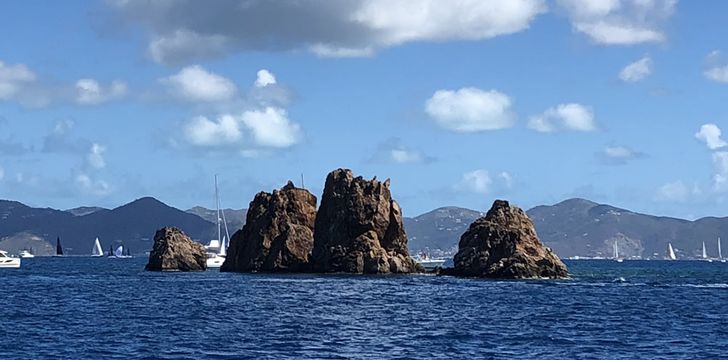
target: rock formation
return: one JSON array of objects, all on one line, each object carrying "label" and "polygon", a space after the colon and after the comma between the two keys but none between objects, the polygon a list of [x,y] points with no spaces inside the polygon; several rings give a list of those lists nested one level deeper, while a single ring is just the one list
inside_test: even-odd
[{"label": "rock formation", "polygon": [[533,224],[526,214],[519,208],[511,205],[506,201],[496,200],[486,215],[472,223],[469,228],[462,236],[459,243],[459,250],[454,258],[455,268],[443,270],[443,274],[472,277],[519,279],[536,278],[561,278],[568,277],[568,271],[563,262],[548,248],[544,246],[538,238]]},{"label": "rock formation", "polygon": [[328,174],[320,207],[316,219],[311,269],[316,272],[335,272],[358,273],[404,273],[419,272],[423,270],[408,254],[407,241],[399,205],[391,197],[389,180],[381,182],[375,179],[368,181],[359,176],[355,178],[350,170],[338,169]]},{"label": "rock formation", "polygon": [[144,270],[153,271],[206,271],[206,252],[204,248],[201,244],[190,239],[185,233],[178,229],[173,227],[164,227],[156,232],[154,239],[154,244],[149,256],[149,260]]},{"label": "rock formation", "polygon": [[273,191],[273,193],[259,192],[249,206],[245,225],[233,235],[226,259],[220,271],[249,272],[257,271],[274,272],[291,272],[302,271],[308,263],[309,257],[313,247],[314,231],[314,225],[316,217],[316,197],[306,190],[297,188],[290,181],[282,189]]}]

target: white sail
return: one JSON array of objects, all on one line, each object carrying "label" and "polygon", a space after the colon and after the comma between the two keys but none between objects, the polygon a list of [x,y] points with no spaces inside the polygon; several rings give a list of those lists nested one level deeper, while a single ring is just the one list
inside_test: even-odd
[{"label": "white sail", "polygon": [[707,253],[704,241],[703,240],[702,247],[702,257],[703,259],[707,259]]},{"label": "white sail", "polygon": [[668,243],[668,256],[670,260],[676,260],[676,257],[672,246],[671,243]]},{"label": "white sail", "polygon": [[722,259],[721,245],[721,241],[719,236],[717,240],[718,246],[718,258],[721,259]]},{"label": "white sail", "polygon": [[615,239],[614,244],[614,259],[618,259],[619,258],[618,247],[617,241]]},{"label": "white sail", "polygon": [[98,237],[95,240],[94,246],[92,251],[92,255],[95,256],[103,256],[103,251],[99,240]]},{"label": "white sail", "polygon": [[114,252],[114,256],[118,257],[122,257],[123,255],[123,246],[118,246]]},{"label": "white sail", "polygon": [[224,236],[220,244],[220,248],[217,255],[225,257],[226,256],[227,242],[227,238],[225,237]]}]

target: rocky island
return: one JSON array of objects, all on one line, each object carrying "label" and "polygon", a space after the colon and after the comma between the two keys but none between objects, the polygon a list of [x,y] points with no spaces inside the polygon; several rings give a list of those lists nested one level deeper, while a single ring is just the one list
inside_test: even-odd
[{"label": "rocky island", "polygon": [[390,181],[366,180],[361,177],[354,177],[352,171],[347,169],[337,169],[328,174],[316,219],[314,237],[314,244],[311,261],[311,270],[315,272],[335,272],[377,274],[394,273],[410,273],[423,271],[422,267],[408,255],[407,238],[403,224],[402,212],[397,202],[392,199],[390,189]]},{"label": "rocky island", "polygon": [[265,192],[258,193],[249,205],[245,225],[233,235],[226,259],[220,270],[232,272],[298,272],[306,269],[313,246],[317,198],[307,190],[295,187],[290,181],[284,187],[271,193]]},{"label": "rocky island", "polygon": [[524,211],[504,200],[496,200],[485,216],[476,220],[461,237],[458,251],[454,258],[454,268],[445,269],[442,274],[469,277],[500,278],[510,279],[551,278],[568,278],[568,270],[562,261],[548,248],[543,245],[537,235],[533,224]]},{"label": "rocky island", "polygon": [[155,232],[153,249],[150,253],[148,262],[144,269],[148,271],[206,271],[206,253],[203,245],[190,239],[184,232],[174,227],[165,227]]}]

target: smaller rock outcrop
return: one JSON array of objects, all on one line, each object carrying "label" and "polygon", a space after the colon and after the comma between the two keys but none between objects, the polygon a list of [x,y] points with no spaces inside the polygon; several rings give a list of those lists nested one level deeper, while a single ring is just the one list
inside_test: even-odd
[{"label": "smaller rock outcrop", "polygon": [[179,229],[172,227],[165,227],[158,230],[155,235],[153,248],[149,256],[149,260],[144,269],[148,271],[205,271],[207,255],[203,245],[190,239],[186,234]]},{"label": "smaller rock outcrop", "polygon": [[313,245],[317,198],[307,190],[295,187],[290,181],[284,187],[271,193],[261,192],[257,194],[249,206],[245,225],[233,235],[226,259],[220,271],[241,272],[292,272],[303,271],[307,265]]},{"label": "smaller rock outcrop", "polygon": [[317,213],[311,267],[314,272],[336,272],[378,274],[387,273],[410,273],[423,271],[422,267],[409,256],[401,209],[391,196],[389,179],[383,182],[373,179],[369,181],[359,177],[354,177],[350,169],[337,169],[327,176],[320,207]]},{"label": "smaller rock outcrop", "polygon": [[454,268],[445,269],[442,273],[448,275],[476,277],[515,279],[542,278],[563,278],[568,277],[568,270],[562,261],[548,248],[544,246],[538,238],[533,224],[523,210],[503,200],[496,200],[486,216],[478,219],[470,225],[469,229],[463,234],[459,243],[459,249],[454,258]]}]

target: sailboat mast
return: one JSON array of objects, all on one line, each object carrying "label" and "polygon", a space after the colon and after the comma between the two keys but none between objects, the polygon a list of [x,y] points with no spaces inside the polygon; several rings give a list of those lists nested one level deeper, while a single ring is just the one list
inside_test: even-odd
[{"label": "sailboat mast", "polygon": [[221,223],[220,212],[219,194],[218,185],[218,176],[216,173],[214,177],[215,181],[215,193],[216,211],[217,233],[217,237],[218,241],[221,241],[221,226],[220,221]]},{"label": "sailboat mast", "polygon": [[705,259],[707,258],[707,253],[704,241],[702,243],[702,258]]},{"label": "sailboat mast", "polygon": [[615,238],[614,247],[614,258],[617,259],[619,258],[618,247],[617,241]]},{"label": "sailboat mast", "polygon": [[719,236],[717,239],[718,245],[718,255],[719,259],[722,259],[721,245],[721,241]]}]

